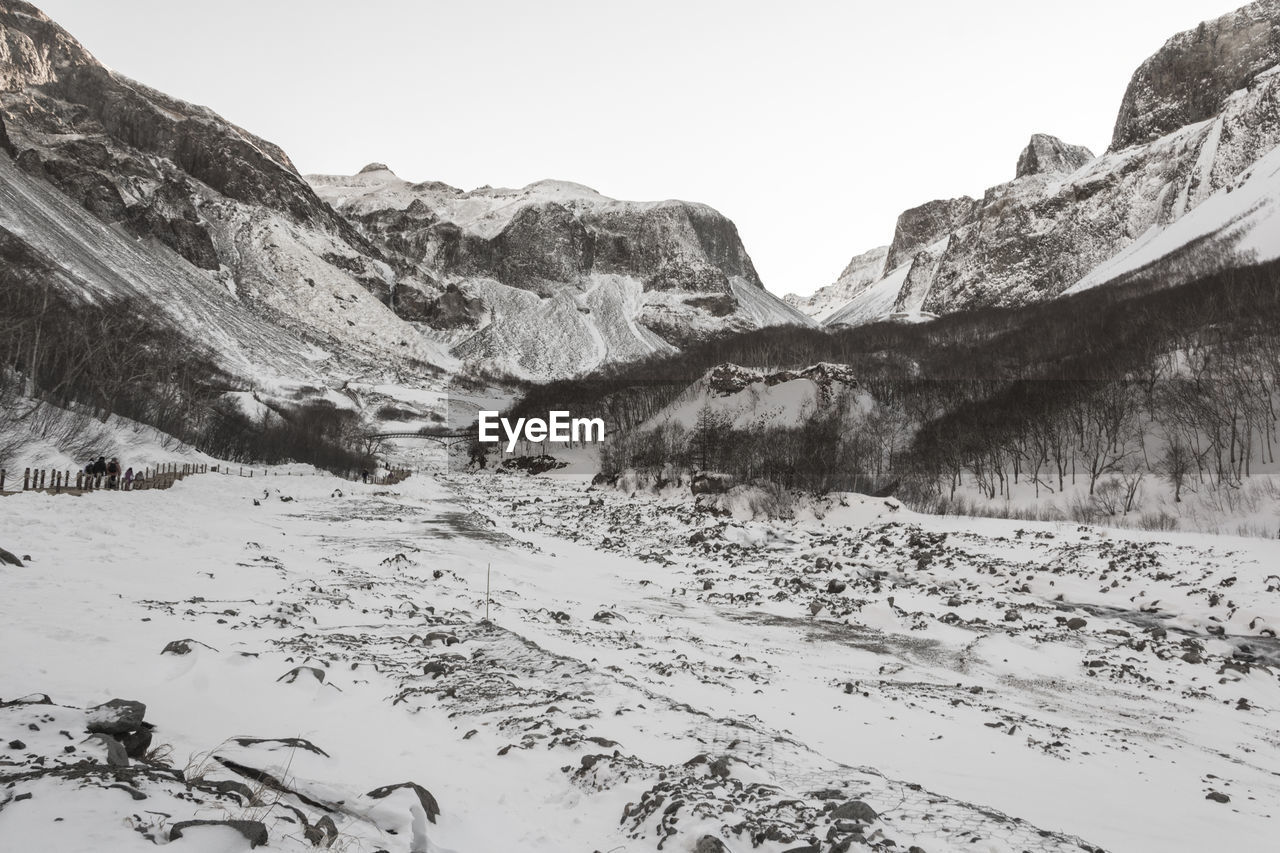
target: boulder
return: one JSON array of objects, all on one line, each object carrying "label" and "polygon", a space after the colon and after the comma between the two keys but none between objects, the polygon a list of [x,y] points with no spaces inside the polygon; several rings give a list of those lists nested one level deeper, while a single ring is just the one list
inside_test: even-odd
[{"label": "boulder", "polygon": [[138,759],[144,758],[151,745],[153,737],[150,725],[144,722],[138,730],[118,736],[117,739],[124,749],[129,758]]},{"label": "boulder", "polygon": [[114,736],[126,734],[138,730],[142,726],[146,708],[146,704],[132,700],[125,700],[117,698],[89,709],[87,713],[87,730],[92,733],[100,733]]},{"label": "boulder", "polygon": [[833,820],[856,820],[861,822],[868,823],[878,820],[878,815],[872,807],[859,800],[850,800],[837,807],[829,816]]},{"label": "boulder", "polygon": [[259,821],[249,820],[191,820],[175,823],[170,830],[169,841],[176,841],[192,830],[199,830],[206,827],[225,827],[233,829],[241,834],[249,843],[251,849],[268,843],[269,835],[265,825]]}]

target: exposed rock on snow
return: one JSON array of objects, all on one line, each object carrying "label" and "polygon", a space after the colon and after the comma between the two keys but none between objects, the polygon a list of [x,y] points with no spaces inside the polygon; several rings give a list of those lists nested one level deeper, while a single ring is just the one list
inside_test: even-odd
[{"label": "exposed rock on snow", "polygon": [[123,735],[141,728],[147,707],[143,703],[131,700],[113,699],[108,702],[90,709],[87,715],[86,727],[89,732],[113,735]]},{"label": "exposed rock on snow", "polygon": [[[244,816],[264,823],[273,848],[300,853],[326,843],[401,853],[416,850],[691,850],[706,835],[734,850],[865,849],[1078,851],[1082,849],[1267,849],[1277,791],[1274,711],[1280,704],[1275,640],[1274,541],[1154,537],[1067,525],[920,517],[884,501],[843,494],[799,509],[788,523],[715,512],[689,499],[633,499],[559,478],[518,478],[488,474],[415,476],[390,489],[373,489],[320,477],[292,477],[295,502],[250,506],[262,483],[234,477],[193,478],[163,497],[167,523],[124,552],[96,547],[97,537],[131,537],[139,506],[85,497],[72,515],[50,512],[54,496],[7,497],[17,539],[43,542],[40,576],[5,587],[0,624],[27,643],[0,675],[0,695],[13,696],[54,679],[59,695],[93,695],[102,673],[124,668],[164,639],[193,633],[210,643],[180,657],[153,655],[128,677],[163,715],[156,737],[178,757],[208,755],[184,775],[151,759],[112,768],[101,745],[78,741],[85,711],[49,704],[0,702],[0,749],[0,832],[24,845],[70,850],[91,826],[97,850],[165,840],[174,822]],[[321,664],[341,693],[306,677],[288,685],[274,680],[290,666]],[[247,850],[245,838],[227,828],[202,830],[231,850]],[[407,785],[376,797],[385,781],[414,779],[432,798]],[[70,618],[87,610],[99,615],[87,633]],[[1230,796],[1231,811],[1204,797],[1213,790]],[[268,809],[250,802],[254,790],[270,790]]]},{"label": "exposed rock on snow", "polygon": [[171,827],[168,840],[172,842],[189,835],[199,835],[205,831],[226,828],[234,831],[248,841],[250,849],[268,844],[269,834],[265,825],[258,821],[248,820],[190,820],[177,822]]}]

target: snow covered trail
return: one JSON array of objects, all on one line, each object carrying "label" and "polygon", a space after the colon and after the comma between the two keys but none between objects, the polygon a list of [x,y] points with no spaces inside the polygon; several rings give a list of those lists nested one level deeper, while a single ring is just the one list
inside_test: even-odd
[{"label": "snow covered trail", "polygon": [[[1280,740],[1273,734],[1280,697],[1265,631],[1280,620],[1280,588],[1267,592],[1275,544],[1203,539],[1169,544],[985,521],[980,531],[871,504],[828,516],[828,524],[738,522],[688,505],[585,491],[579,481],[481,475],[417,476],[391,489],[353,485],[325,476],[193,477],[162,495],[22,496],[0,500],[0,546],[32,560],[0,571],[0,744],[23,743],[0,752],[0,847],[114,851],[166,839],[177,821],[241,819],[262,822],[273,848],[307,850],[332,827],[346,849],[404,851],[714,850],[707,835],[736,850],[895,850],[1187,850],[1265,846],[1274,831],[1269,807],[1280,793]],[[140,700],[183,781],[138,760],[128,770],[86,773],[82,710],[115,697]],[[247,850],[247,838],[225,827],[205,827],[174,842],[199,850]],[[1178,598],[1121,608],[1119,593],[1179,586]],[[440,815],[413,788],[384,789],[411,780],[434,796]],[[54,705],[10,704],[31,693],[48,694]],[[492,567],[491,623],[484,622],[486,572]],[[1083,612],[1086,627],[1059,625]]]}]

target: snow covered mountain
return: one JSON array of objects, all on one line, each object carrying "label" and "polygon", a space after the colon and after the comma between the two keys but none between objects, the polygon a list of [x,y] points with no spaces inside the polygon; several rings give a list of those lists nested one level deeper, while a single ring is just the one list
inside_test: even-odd
[{"label": "snow covered mountain", "polygon": [[857,298],[867,287],[881,279],[889,250],[887,246],[870,250],[853,258],[835,283],[820,289],[810,296],[802,297],[792,294],[785,296],[785,301],[820,323],[825,321],[834,313]]},{"label": "snow covered mountain", "polygon": [[461,191],[438,184],[409,185],[379,166],[347,179],[316,179],[319,196],[282,150],[204,108],[180,101],[111,71],[37,8],[19,0],[0,0],[0,196],[0,237],[6,252],[5,274],[55,280],[75,295],[130,300],[143,313],[207,339],[224,370],[257,386],[340,385],[352,380],[441,386],[449,374],[472,369],[542,381],[675,348],[720,332],[811,321],[764,290],[731,222],[706,206],[682,202],[618,203],[576,184],[543,182],[522,190]]},{"label": "snow covered mountain", "polygon": [[869,396],[861,391],[852,370],[848,366],[822,363],[797,371],[768,372],[726,363],[714,367],[665,408],[638,428],[644,430],[667,425],[677,425],[686,430],[698,429],[700,419],[712,417],[729,428],[743,430],[797,427],[820,413],[832,411],[834,407],[842,406],[846,417],[867,411],[873,404]]},{"label": "snow covered mountain", "polygon": [[127,298],[146,316],[170,321],[213,348],[224,369],[253,382],[322,382],[357,375],[410,374],[425,379],[457,365],[441,346],[420,336],[375,296],[396,274],[375,247],[315,195],[280,149],[202,108],[169,97],[105,68],[75,39],[36,8],[18,0],[0,1],[0,196],[0,239],[7,245],[5,275],[34,275],[90,299]]},{"label": "snow covered mountain", "polygon": [[425,334],[451,346],[456,356],[498,372],[532,378],[573,375],[607,363],[669,351],[726,331],[744,331],[769,325],[810,324],[809,319],[765,290],[731,220],[705,205],[681,201],[633,202],[610,199],[583,185],[561,181],[541,181],[520,189],[482,188],[468,192],[437,182],[409,183],[375,162],[353,176],[308,176],[318,195],[347,216],[384,252],[400,257],[416,281],[433,283],[431,287],[400,286],[389,301],[401,316],[420,325]]},{"label": "snow covered mountain", "polygon": [[900,216],[889,253],[873,280],[848,289],[849,298],[833,309],[827,301],[815,315],[830,325],[864,323],[887,318],[910,319],[981,307],[1021,305],[1134,275],[1145,269],[1172,286],[1195,276],[1280,257],[1274,211],[1280,180],[1267,155],[1280,143],[1280,0],[1261,0],[1175,37],[1136,71],[1124,99],[1110,150],[1096,158],[1086,149],[1037,133],[1018,159],[1015,180],[988,189],[980,200],[965,198],[929,202]]}]

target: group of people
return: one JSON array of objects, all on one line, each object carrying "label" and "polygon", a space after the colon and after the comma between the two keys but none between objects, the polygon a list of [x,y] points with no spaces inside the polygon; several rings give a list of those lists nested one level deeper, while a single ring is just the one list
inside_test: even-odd
[{"label": "group of people", "polygon": [[107,489],[116,490],[121,489],[128,490],[132,488],[135,481],[135,475],[132,467],[122,471],[122,467],[117,457],[112,457],[109,462],[104,456],[100,456],[96,461],[89,462],[85,467],[85,474],[92,478],[103,478],[104,484]]}]

